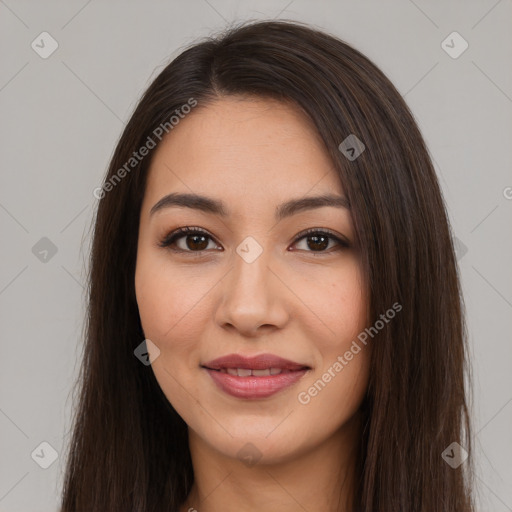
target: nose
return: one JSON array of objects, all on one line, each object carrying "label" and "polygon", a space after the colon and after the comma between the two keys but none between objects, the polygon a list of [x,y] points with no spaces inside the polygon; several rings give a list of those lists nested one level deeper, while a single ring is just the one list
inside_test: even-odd
[{"label": "nose", "polygon": [[237,253],[233,253],[233,266],[222,281],[222,286],[218,289],[221,297],[214,319],[221,328],[228,330],[237,331],[240,335],[253,338],[284,327],[289,319],[289,307],[290,293],[279,277],[278,266],[276,262],[272,262],[270,251],[265,248],[258,258],[250,263],[245,260]]}]

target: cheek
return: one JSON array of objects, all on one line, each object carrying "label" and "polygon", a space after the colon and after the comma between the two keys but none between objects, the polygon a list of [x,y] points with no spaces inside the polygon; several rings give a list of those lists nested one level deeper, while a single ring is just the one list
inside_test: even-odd
[{"label": "cheek", "polygon": [[328,285],[314,288],[316,296],[315,306],[328,335],[315,337],[315,345],[318,351],[318,365],[313,376],[301,390],[303,394],[298,403],[306,404],[310,411],[317,409],[319,414],[325,409],[332,409],[332,404],[337,403],[336,411],[331,411],[335,423],[345,420],[358,406],[365,392],[368,380],[371,351],[371,344],[362,344],[357,336],[367,327],[367,295],[364,288],[359,264],[354,260],[338,272]]},{"label": "cheek", "polygon": [[317,337],[316,345],[325,358],[331,357],[335,354],[342,353],[350,347],[351,343],[366,326],[367,320],[367,299],[362,282],[360,264],[353,258],[347,258],[342,266],[322,280],[318,280],[317,284],[309,283],[309,293],[311,309],[322,323],[322,334]]},{"label": "cheek", "polygon": [[[325,373],[320,373],[309,383],[309,387],[300,388],[297,409],[299,413],[297,417],[305,418],[302,424],[306,431],[307,437],[319,439],[323,437],[329,436],[348,423],[360,407],[367,390],[369,374],[369,362],[368,353],[361,352],[339,372],[335,372],[330,363],[324,368]],[[327,372],[330,365],[331,371]]]},{"label": "cheek", "polygon": [[[209,316],[207,291],[212,287],[189,268],[172,266],[164,256],[142,251],[137,261],[135,276],[135,286],[137,302],[142,325],[145,336],[153,341],[163,351],[186,351],[199,337]],[[179,339],[179,343],[172,342]]]},{"label": "cheek", "polygon": [[198,357],[198,346],[197,341],[204,330],[204,324],[206,315],[205,306],[201,300],[205,294],[198,281],[195,286],[193,277],[173,267],[154,254],[147,255],[142,251],[135,270],[135,289],[140,318],[145,338],[150,339],[161,352],[152,364],[152,369],[162,390],[170,402],[181,414],[186,411],[188,394],[183,392],[184,386],[191,389],[190,373]]},{"label": "cheek", "polygon": [[[330,287],[329,300],[322,303],[325,322],[329,327],[329,336],[320,336],[314,341],[317,349],[318,363],[314,373],[300,388],[296,397],[299,409],[306,417],[320,418],[323,423],[323,435],[334,432],[354,415],[360,406],[368,386],[372,345],[369,342],[366,346],[358,340],[358,336],[367,327],[366,306],[366,295],[357,276],[351,278]],[[318,424],[305,420],[304,424],[309,436],[314,437],[319,435]]]}]

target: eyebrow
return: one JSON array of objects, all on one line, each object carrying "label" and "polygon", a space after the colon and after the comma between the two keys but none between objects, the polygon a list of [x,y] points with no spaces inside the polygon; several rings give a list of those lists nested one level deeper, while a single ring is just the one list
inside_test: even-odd
[{"label": "eyebrow", "polygon": [[[218,215],[224,218],[230,216],[223,201],[192,193],[171,193],[161,198],[150,210],[150,216],[157,212],[166,208],[175,207],[184,207],[198,210],[204,212]],[[289,200],[276,207],[275,217],[278,221],[302,211],[323,207],[333,207],[350,209],[349,201],[343,196],[331,194],[325,194],[318,196],[312,196]]]}]

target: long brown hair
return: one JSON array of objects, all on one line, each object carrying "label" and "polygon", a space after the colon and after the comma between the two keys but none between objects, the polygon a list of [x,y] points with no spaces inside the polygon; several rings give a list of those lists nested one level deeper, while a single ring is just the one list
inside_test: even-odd
[{"label": "long brown hair", "polygon": [[[369,310],[371,324],[396,301],[403,309],[373,342],[370,379],[362,410],[364,420],[354,490],[355,510],[366,512],[469,512],[473,510],[470,418],[468,413],[470,372],[460,286],[451,234],[442,194],[426,147],[412,114],[397,90],[381,71],[361,53],[339,39],[300,23],[271,21],[242,24],[188,48],[163,69],[144,94],[122,134],[110,164],[98,206],[90,262],[88,314],[78,400],[65,476],[61,512],[150,511],[177,511],[189,493],[194,477],[188,445],[187,426],[161,391],[150,366],[143,365],[132,353],[144,338],[135,298],[134,282],[139,216],[152,152],[131,168],[125,164],[155,133],[173,114],[193,98],[199,108],[224,95],[252,95],[292,101],[311,118],[330,156],[349,202],[361,249],[363,268],[370,299]],[[471,455],[459,468],[452,468],[441,455],[455,441]],[[357,158],[348,158],[338,147],[350,135],[355,135],[366,147]]]}]

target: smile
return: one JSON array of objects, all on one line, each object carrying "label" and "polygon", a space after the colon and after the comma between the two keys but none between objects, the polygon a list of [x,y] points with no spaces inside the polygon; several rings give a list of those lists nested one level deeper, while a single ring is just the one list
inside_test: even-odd
[{"label": "smile", "polygon": [[263,354],[258,356],[246,357],[239,354],[231,354],[201,365],[203,369],[207,371],[213,381],[220,390],[234,397],[245,399],[257,399],[269,397],[291,386],[297,382],[311,369],[309,366],[287,360],[271,354]]},{"label": "smile", "polygon": [[234,376],[245,377],[253,376],[260,377],[274,375],[278,375],[282,373],[290,372],[292,370],[288,370],[277,368],[271,368],[256,370],[258,369],[234,368],[221,368],[219,371],[223,373],[227,373]]}]

